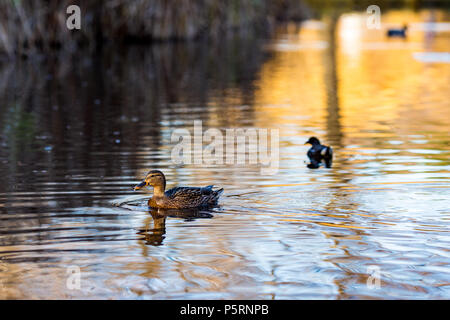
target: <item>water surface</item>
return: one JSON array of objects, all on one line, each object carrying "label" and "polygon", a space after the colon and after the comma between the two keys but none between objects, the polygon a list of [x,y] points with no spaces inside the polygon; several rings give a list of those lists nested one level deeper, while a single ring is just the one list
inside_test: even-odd
[{"label": "water surface", "polygon": [[[352,13],[280,28],[272,40],[231,39],[218,45],[195,43],[160,44],[149,47],[135,47],[119,52],[110,49],[95,57],[89,55],[57,56],[45,64],[37,58],[0,66],[0,261],[0,299],[67,299],[71,298],[104,299],[323,299],[450,298],[450,189],[450,109],[449,98],[450,64],[442,56],[450,51],[449,12],[427,11],[390,11],[382,16],[382,30],[367,30],[363,13]],[[202,120],[204,128],[255,128],[280,129],[280,161],[277,175],[262,175],[258,165],[175,165],[171,159],[171,134],[177,127],[192,130],[193,120]],[[148,211],[142,201],[136,206],[115,207],[110,203],[134,195],[132,188],[151,168],[165,172],[169,185],[218,185],[225,188],[219,207],[195,216],[175,213],[167,216]],[[305,167],[306,141],[312,134],[334,147],[335,157],[333,169],[310,170]],[[409,22],[408,39],[386,39],[383,28]],[[68,268],[74,266],[81,268],[81,290],[67,288]],[[373,268],[380,268],[381,287],[372,288],[366,284]]]}]

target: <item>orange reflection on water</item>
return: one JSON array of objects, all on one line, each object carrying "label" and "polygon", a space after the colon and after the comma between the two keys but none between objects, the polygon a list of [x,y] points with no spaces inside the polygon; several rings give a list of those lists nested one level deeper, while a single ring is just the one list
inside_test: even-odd
[{"label": "orange reflection on water", "polygon": [[[388,149],[394,145],[400,149],[417,148],[419,143],[421,149],[435,148],[437,142],[442,148],[442,138],[448,135],[450,124],[450,64],[443,62],[425,63],[415,58],[419,52],[450,52],[450,31],[443,12],[426,10],[417,12],[403,11],[391,11],[382,16],[381,29],[367,29],[366,24],[366,15],[362,13],[351,13],[318,21],[305,23],[297,29],[292,25],[285,27],[270,48],[274,51],[274,56],[262,68],[255,95],[258,125],[284,129],[283,136],[291,143],[297,144],[302,141],[292,141],[288,136],[308,136],[314,134],[338,145],[356,145],[369,148],[382,146]],[[408,38],[393,39],[386,37],[386,29],[394,27],[400,28],[405,22],[409,25]],[[441,30],[434,33],[428,30]]]}]

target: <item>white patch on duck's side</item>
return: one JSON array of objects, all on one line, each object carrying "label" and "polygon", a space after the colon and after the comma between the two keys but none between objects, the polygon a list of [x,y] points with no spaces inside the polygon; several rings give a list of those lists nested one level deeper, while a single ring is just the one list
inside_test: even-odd
[{"label": "white patch on duck's side", "polygon": [[323,148],[320,153],[321,153],[322,157],[323,155],[324,157],[327,152],[328,148],[326,147],[327,148]]}]

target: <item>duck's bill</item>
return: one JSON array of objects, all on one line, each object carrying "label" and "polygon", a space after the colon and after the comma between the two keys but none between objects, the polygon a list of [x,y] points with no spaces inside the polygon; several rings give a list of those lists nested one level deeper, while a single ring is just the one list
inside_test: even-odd
[{"label": "duck's bill", "polygon": [[134,189],[135,191],[140,189],[146,186],[147,185],[146,181],[142,181],[142,182],[135,186]]}]

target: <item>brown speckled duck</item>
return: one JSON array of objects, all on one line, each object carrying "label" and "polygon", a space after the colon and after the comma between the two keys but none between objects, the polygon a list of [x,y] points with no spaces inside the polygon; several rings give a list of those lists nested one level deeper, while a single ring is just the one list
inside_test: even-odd
[{"label": "brown speckled duck", "polygon": [[153,197],[149,199],[148,204],[152,208],[175,209],[194,208],[201,208],[210,207],[216,205],[220,196],[223,192],[223,188],[217,190],[213,190],[213,185],[202,187],[176,187],[165,191],[166,181],[164,174],[158,170],[151,170],[142,182],[135,186],[134,191],[138,190],[146,186],[153,186]]}]

